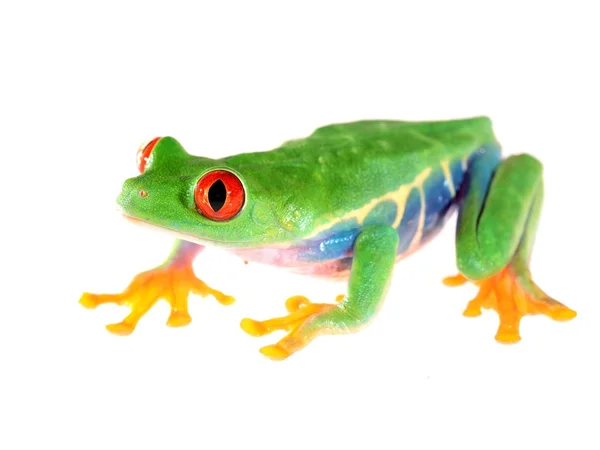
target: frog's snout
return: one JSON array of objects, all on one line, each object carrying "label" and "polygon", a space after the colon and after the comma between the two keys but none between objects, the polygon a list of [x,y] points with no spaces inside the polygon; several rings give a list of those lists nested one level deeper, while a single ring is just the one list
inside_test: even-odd
[{"label": "frog's snout", "polygon": [[144,187],[139,186],[139,183],[135,179],[131,179],[125,181],[122,186],[121,191],[117,199],[117,203],[121,209],[127,209],[132,207],[149,196],[149,191]]}]

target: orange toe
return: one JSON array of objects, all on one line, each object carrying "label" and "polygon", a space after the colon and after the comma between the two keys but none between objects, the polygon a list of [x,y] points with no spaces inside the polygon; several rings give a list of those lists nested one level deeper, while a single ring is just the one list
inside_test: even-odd
[{"label": "orange toe", "polygon": [[[522,317],[529,315],[543,314],[554,320],[561,321],[570,320],[576,316],[576,312],[546,294],[527,276],[517,276],[512,267],[508,266],[497,274],[484,280],[473,281],[479,288],[479,292],[474,299],[469,302],[463,314],[469,317],[475,317],[480,315],[482,309],[494,309],[499,315],[499,326],[495,337],[498,342],[505,343],[515,343],[521,340],[519,328]],[[468,281],[462,274],[444,279],[444,283],[450,286],[455,286],[463,284]]]}]

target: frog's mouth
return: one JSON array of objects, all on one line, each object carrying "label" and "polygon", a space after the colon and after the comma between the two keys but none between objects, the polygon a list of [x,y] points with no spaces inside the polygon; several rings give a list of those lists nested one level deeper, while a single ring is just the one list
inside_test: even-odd
[{"label": "frog's mouth", "polygon": [[[250,241],[243,242],[227,241],[227,242],[202,238],[187,234],[177,230],[153,224],[139,218],[131,216],[121,211],[120,210],[122,216],[128,221],[139,226],[152,230],[161,232],[174,238],[194,243],[203,246],[213,246],[233,248],[247,248]],[[277,246],[272,244],[270,247]],[[283,247],[287,247],[284,244]]]},{"label": "frog's mouth", "polygon": [[[201,239],[195,236],[184,233],[180,231],[150,223],[142,219],[137,218],[121,212],[122,216],[128,221],[136,225],[152,230],[161,232],[175,238],[198,244],[203,246],[208,245],[213,245],[224,244],[218,241],[207,239]],[[236,243],[231,243],[235,246]]]}]

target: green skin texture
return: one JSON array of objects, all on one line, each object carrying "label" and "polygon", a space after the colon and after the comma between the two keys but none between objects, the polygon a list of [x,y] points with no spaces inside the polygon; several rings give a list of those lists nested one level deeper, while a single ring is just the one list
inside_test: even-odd
[{"label": "green skin texture", "polygon": [[[345,215],[359,209],[372,200],[413,181],[418,174],[429,167],[439,168],[442,160],[466,158],[484,145],[497,143],[488,118],[477,118],[436,122],[366,121],[322,127],[306,138],[287,142],[274,151],[246,153],[215,160],[188,154],[176,139],[169,137],[162,138],[153,150],[144,173],[125,182],[118,202],[124,214],[167,230],[173,231],[196,243],[231,248],[250,248],[291,245],[313,236],[315,231]],[[538,288],[528,278],[528,266],[543,195],[541,164],[531,156],[520,155],[507,158],[494,168],[494,173],[474,172],[460,208],[456,238],[457,264],[460,272],[472,281],[491,277],[511,263],[523,283],[533,291]],[[321,333],[335,334],[356,331],[369,322],[379,309],[390,282],[399,241],[397,231],[388,224],[365,225],[356,239],[346,298],[336,307],[308,319],[296,335],[284,338],[283,345],[297,345],[298,335],[302,335],[305,344]],[[213,221],[199,214],[193,201],[196,182],[206,173],[218,169],[228,170],[237,175],[244,185],[246,201],[242,211],[230,221]],[[138,194],[142,189],[148,193],[146,198]],[[376,173],[378,183],[371,183]]]}]

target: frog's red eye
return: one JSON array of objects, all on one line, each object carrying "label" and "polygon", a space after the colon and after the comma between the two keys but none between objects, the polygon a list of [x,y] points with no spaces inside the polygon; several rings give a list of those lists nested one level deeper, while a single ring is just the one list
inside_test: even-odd
[{"label": "frog's red eye", "polygon": [[220,221],[229,220],[239,213],[244,204],[245,198],[245,194],[243,186],[238,177],[229,171],[219,170],[215,170],[204,175],[198,182],[195,189],[195,204],[200,213],[211,220]]},{"label": "frog's red eye", "polygon": [[153,149],[160,138],[161,137],[156,137],[147,143],[143,144],[138,150],[137,155],[137,165],[140,173],[143,173],[146,167],[146,165],[151,154]]}]

